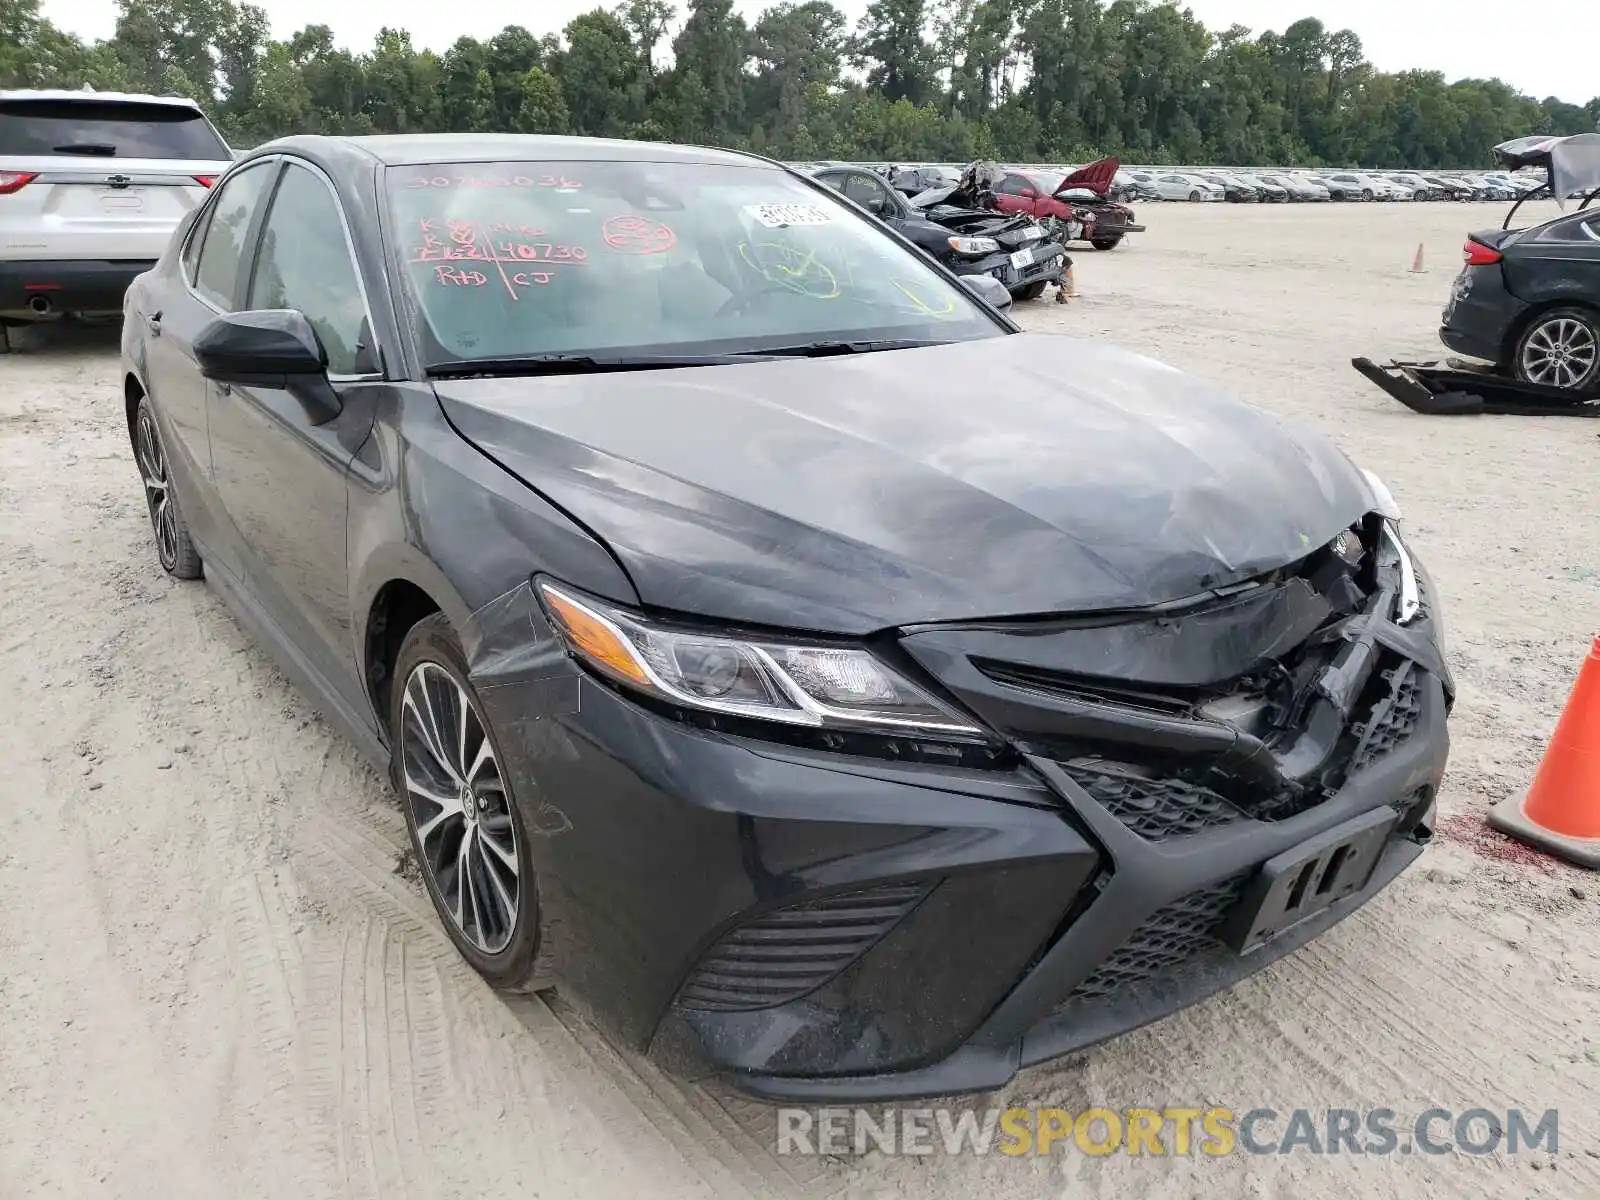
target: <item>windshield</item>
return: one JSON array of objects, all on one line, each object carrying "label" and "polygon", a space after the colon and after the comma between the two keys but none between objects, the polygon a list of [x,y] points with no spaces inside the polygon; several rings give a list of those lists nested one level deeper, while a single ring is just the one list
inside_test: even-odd
[{"label": "windshield", "polygon": [[62,157],[78,156],[201,161],[213,162],[230,160],[230,153],[198,110],[185,106],[106,101],[13,99],[0,101],[0,155]]},{"label": "windshield", "polygon": [[814,342],[954,341],[1001,335],[1004,329],[975,298],[830,194],[765,165],[559,161],[444,164],[391,168],[386,175],[396,255],[407,284],[424,361],[430,365],[543,355],[740,353]]}]

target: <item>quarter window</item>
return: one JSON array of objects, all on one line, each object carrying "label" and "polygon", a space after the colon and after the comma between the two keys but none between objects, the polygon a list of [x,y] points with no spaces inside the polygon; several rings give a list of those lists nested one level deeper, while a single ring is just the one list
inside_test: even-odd
[{"label": "quarter window", "polygon": [[194,279],[195,291],[223,311],[231,311],[234,307],[246,237],[272,171],[269,165],[249,167],[226,179],[219,191],[208,218]]},{"label": "quarter window", "polygon": [[302,313],[316,332],[326,354],[330,375],[353,375],[374,369],[362,347],[367,338],[365,303],[346,239],[337,200],[326,183],[306,168],[290,164],[284,172],[266,220],[249,292],[250,309],[294,309]]}]

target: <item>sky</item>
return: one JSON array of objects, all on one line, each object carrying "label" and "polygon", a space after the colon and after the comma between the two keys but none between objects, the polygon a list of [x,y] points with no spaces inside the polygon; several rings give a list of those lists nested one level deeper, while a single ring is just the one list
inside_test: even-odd
[{"label": "sky", "polygon": [[[1214,31],[1239,23],[1256,30],[1280,30],[1302,16],[1316,16],[1332,29],[1351,28],[1362,40],[1368,59],[1381,70],[1428,69],[1442,71],[1448,79],[1496,76],[1539,99],[1552,95],[1579,105],[1600,94],[1600,6],[1588,0],[1521,0],[1510,7],[1499,0],[1188,0],[1183,6]],[[463,34],[485,39],[513,20],[540,34],[555,31],[578,13],[613,4],[614,0],[535,0],[523,7],[492,0],[384,0],[380,3],[351,3],[330,11],[325,0],[255,0],[269,15],[275,36],[283,37],[310,23],[328,23],[342,43],[355,50],[367,49],[381,24],[409,29],[417,46],[442,50]],[[115,25],[115,0],[43,0],[43,11],[56,25],[87,39],[109,38]],[[751,18],[775,0],[739,0],[738,7]],[[869,0],[834,0],[854,21]]]}]

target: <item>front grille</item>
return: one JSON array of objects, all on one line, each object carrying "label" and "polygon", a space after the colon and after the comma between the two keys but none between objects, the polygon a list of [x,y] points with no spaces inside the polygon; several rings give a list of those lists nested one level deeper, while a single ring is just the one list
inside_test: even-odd
[{"label": "front grille", "polygon": [[1390,752],[1412,735],[1421,719],[1421,687],[1418,672],[1409,662],[1389,674],[1389,682],[1392,689],[1387,704],[1380,702],[1375,708],[1352,761],[1352,770],[1361,770]]},{"label": "front grille", "polygon": [[1150,778],[1136,773],[1134,768],[1092,760],[1061,763],[1063,771],[1098,803],[1131,830],[1147,840],[1159,841],[1242,820],[1245,815],[1218,793],[1177,778]]},{"label": "front grille", "polygon": [[1249,871],[1194,891],[1155,912],[1056,1008],[1058,1013],[1077,1003],[1101,1001],[1121,991],[1165,975],[1202,953],[1222,947],[1216,935],[1243,891]]},{"label": "front grille", "polygon": [[677,1001],[682,1007],[709,1010],[750,1010],[778,1006],[810,993],[839,974],[893,928],[933,889],[930,882],[913,882],[830,896],[765,912],[722,936],[710,949],[684,983]]}]

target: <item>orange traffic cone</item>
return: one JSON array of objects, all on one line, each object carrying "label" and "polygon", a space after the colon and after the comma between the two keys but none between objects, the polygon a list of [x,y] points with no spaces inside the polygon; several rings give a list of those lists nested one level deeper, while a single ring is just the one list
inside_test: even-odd
[{"label": "orange traffic cone", "polygon": [[1517,802],[1503,801],[1489,811],[1489,825],[1533,846],[1592,869],[1600,869],[1600,637],[1597,637],[1581,670],[1540,767],[1526,796]]},{"label": "orange traffic cone", "polygon": [[1426,268],[1424,262],[1424,247],[1423,243],[1419,243],[1410,271],[1412,273],[1426,273]]},{"label": "orange traffic cone", "polygon": [[1069,299],[1078,298],[1079,293],[1076,287],[1073,267],[1070,261],[1058,283],[1057,300],[1062,303]]}]

